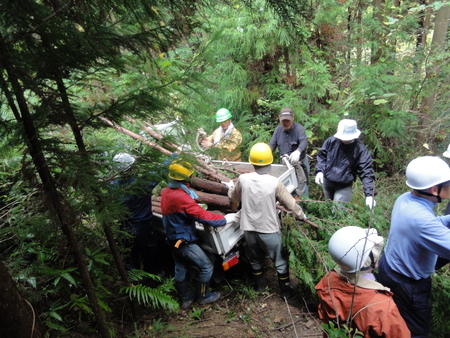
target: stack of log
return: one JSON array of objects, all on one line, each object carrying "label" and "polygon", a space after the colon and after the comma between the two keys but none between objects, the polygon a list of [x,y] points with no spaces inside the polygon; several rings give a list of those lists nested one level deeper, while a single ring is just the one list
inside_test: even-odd
[{"label": "stack of log", "polygon": [[[237,206],[232,205],[227,195],[228,188],[220,182],[228,182],[243,173],[249,172],[249,169],[233,168],[229,167],[220,169],[212,164],[205,161],[203,156],[196,156],[198,161],[195,167],[196,171],[203,177],[192,177],[191,186],[198,196],[197,202],[201,204],[206,204],[209,212],[224,214],[231,212],[236,212]],[[104,117],[98,117],[109,126],[120,132],[154,148],[155,149],[169,156],[175,152],[179,152],[180,147],[165,140],[164,135],[160,133],[149,123],[145,123],[140,126],[142,130],[156,140],[152,141],[117,124]],[[160,200],[160,196],[152,196],[153,213],[161,214]],[[139,123],[128,116],[129,121],[135,124]],[[225,174],[221,171],[228,172]]]}]

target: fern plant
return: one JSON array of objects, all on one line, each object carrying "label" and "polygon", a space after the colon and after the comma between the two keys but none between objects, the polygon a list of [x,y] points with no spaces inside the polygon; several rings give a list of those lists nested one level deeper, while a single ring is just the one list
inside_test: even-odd
[{"label": "fern plant", "polygon": [[146,278],[152,280],[163,283],[155,288],[139,283],[129,285],[121,288],[120,291],[124,293],[132,300],[136,300],[141,305],[158,309],[161,308],[170,311],[176,311],[180,308],[178,302],[171,297],[169,293],[175,290],[173,279],[164,280],[160,277],[141,270],[132,270],[129,272],[130,278],[133,282],[144,282]]}]

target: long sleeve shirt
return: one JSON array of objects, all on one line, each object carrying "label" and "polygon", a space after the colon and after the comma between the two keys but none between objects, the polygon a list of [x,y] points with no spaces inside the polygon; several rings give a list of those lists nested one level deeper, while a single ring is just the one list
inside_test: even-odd
[{"label": "long sleeve shirt", "polygon": [[375,176],[372,167],[372,158],[367,148],[358,139],[349,144],[345,144],[335,137],[329,137],[324,143],[317,156],[317,160],[315,173],[322,172],[325,178],[329,181],[344,184],[352,184],[358,176],[361,179],[365,196],[373,196]]},{"label": "long sleeve shirt", "polygon": [[228,195],[233,203],[237,203],[242,202],[240,225],[241,229],[245,231],[254,231],[262,233],[274,233],[280,231],[280,226],[276,206],[277,201],[288,210],[292,212],[293,216],[300,219],[304,219],[304,214],[301,208],[283,184],[275,177],[268,174],[259,174],[255,172],[240,175],[233,188],[228,191]]},{"label": "long sleeve shirt", "polygon": [[131,224],[149,221],[151,220],[153,215],[152,210],[152,203],[151,198],[153,189],[157,182],[145,182],[145,183],[140,190],[135,186],[137,183],[137,179],[130,177],[132,178],[121,178],[110,182],[112,190],[123,189],[124,193],[120,197],[121,203],[127,208],[127,214],[124,220]]},{"label": "long sleeve shirt", "polygon": [[[242,141],[242,136],[240,132],[234,126],[230,134],[224,135],[222,127],[218,127],[208,138],[213,144],[213,146],[219,148],[220,150],[217,157],[218,160],[222,160],[225,158],[229,161],[241,161],[241,153],[239,147]],[[216,144],[216,141],[218,138],[219,140]]]},{"label": "long sleeve shirt", "polygon": [[163,225],[165,229],[167,240],[172,241],[180,239],[184,239],[189,242],[199,240],[195,224],[196,221],[202,224],[213,227],[217,227],[226,225],[226,220],[224,216],[211,213],[201,208],[194,199],[187,194],[183,189],[179,188],[174,189],[169,187],[162,190],[161,195],[161,209],[163,217]]},{"label": "long sleeve shirt", "polygon": [[[398,338],[408,338],[412,336],[393,299],[393,294],[384,287],[378,282],[364,279],[364,287],[356,286],[348,282],[343,276],[339,275],[336,271],[333,271],[322,278],[315,288],[320,300],[318,311],[320,319],[324,321],[335,320],[339,320],[340,324],[345,324],[350,314],[352,315],[352,323],[363,333],[365,338],[375,337]],[[365,278],[360,277],[361,281]]]},{"label": "long sleeve shirt", "polygon": [[417,280],[423,278],[428,278],[435,270],[435,266],[438,256],[442,257],[450,260],[450,216],[436,216],[433,210],[436,204],[422,197],[416,196],[409,192],[400,196],[396,201],[393,208],[391,216],[391,224],[386,246],[384,251],[385,259],[391,269],[403,275]]},{"label": "long sleeve shirt", "polygon": [[296,150],[299,150],[301,153],[300,159],[302,160],[306,154],[306,150],[308,143],[306,134],[304,128],[299,124],[294,122],[292,127],[288,132],[281,125],[277,126],[275,130],[269,143],[270,148],[274,151],[278,147],[280,152],[280,156],[289,155]]}]

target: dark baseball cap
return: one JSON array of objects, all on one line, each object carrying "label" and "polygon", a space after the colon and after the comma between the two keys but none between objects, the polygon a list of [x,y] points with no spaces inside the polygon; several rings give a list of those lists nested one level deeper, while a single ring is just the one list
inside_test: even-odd
[{"label": "dark baseball cap", "polygon": [[284,108],[280,110],[279,119],[282,120],[292,120],[294,117],[294,115],[291,108]]}]

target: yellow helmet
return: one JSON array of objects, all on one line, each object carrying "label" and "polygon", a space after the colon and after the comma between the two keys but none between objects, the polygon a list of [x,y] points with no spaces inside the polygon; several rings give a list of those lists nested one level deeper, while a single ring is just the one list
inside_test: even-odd
[{"label": "yellow helmet", "polygon": [[271,164],[273,161],[273,156],[272,151],[268,144],[264,143],[257,143],[250,149],[249,161],[251,164],[259,166],[263,166]]},{"label": "yellow helmet", "polygon": [[168,175],[171,179],[180,181],[184,180],[188,180],[190,177],[194,172],[194,170],[191,164],[185,161],[181,160],[177,160],[173,162],[172,162],[169,167],[169,173]]}]

